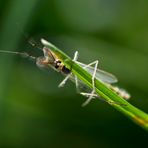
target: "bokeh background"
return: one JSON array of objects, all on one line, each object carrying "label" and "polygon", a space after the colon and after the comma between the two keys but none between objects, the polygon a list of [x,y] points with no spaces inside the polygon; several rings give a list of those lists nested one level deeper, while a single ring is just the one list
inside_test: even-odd
[{"label": "bokeh background", "polygon": [[[98,59],[100,63],[99,67],[116,75],[119,80],[119,86],[125,88],[131,93],[132,97],[130,103],[136,106],[146,112],[148,112],[148,46],[148,1],[144,0],[4,0],[0,0],[0,50],[25,51],[37,56],[42,55],[40,50],[31,46],[28,41],[31,37],[40,45],[40,38],[45,38],[60,48],[70,56],[72,57],[75,51],[78,50],[80,55],[79,60],[85,63]],[[143,147],[147,143],[148,133],[136,125],[120,113],[103,101],[94,100],[87,106],[82,109],[81,105],[85,100],[85,98],[76,93],[74,83],[68,82],[64,88],[59,89],[57,86],[63,78],[60,74],[51,70],[49,71],[40,70],[33,61],[27,60],[15,55],[0,54],[0,147],[5,148],[9,147],[20,148],[38,147],[47,148],[79,148],[83,147],[87,148],[134,147]]]}]

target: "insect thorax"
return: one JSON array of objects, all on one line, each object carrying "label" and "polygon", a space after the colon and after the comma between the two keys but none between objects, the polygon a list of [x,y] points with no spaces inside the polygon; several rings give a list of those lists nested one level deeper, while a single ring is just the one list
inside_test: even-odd
[{"label": "insect thorax", "polygon": [[66,67],[58,58],[55,62],[55,68],[65,74],[69,74],[71,71],[67,68]]}]

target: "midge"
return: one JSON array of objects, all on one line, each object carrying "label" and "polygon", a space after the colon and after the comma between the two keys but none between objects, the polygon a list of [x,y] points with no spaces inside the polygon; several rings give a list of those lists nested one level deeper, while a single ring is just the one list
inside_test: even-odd
[{"label": "midge", "polygon": [[[63,81],[59,84],[59,87],[63,87],[68,79],[72,80],[76,85],[76,89],[80,94],[85,96],[89,98],[81,105],[83,106],[87,105],[91,100],[95,98],[99,98],[95,91],[96,90],[95,85],[95,79],[97,79],[102,82],[108,87],[118,94],[120,96],[125,99],[129,99],[130,98],[130,94],[129,94],[124,90],[112,85],[112,84],[117,82],[118,81],[116,77],[113,75],[109,73],[102,70],[98,69],[98,60],[95,61],[87,65],[77,61],[78,57],[78,51],[76,51],[74,55],[73,62],[77,63],[79,65],[92,75],[92,85],[93,87],[90,93],[86,92],[80,92],[80,86],[85,86],[85,85],[82,81],[78,80],[77,76],[73,75],[71,71],[72,67],[69,69],[65,66],[61,59],[50,49],[44,46],[42,49],[43,51],[43,55],[45,56],[38,57],[32,56],[25,52],[16,52],[10,51],[0,50],[1,53],[4,53],[17,54],[23,57],[28,58],[35,60],[38,67],[50,67],[55,70],[55,71],[60,72],[66,76]],[[47,40],[41,39],[41,43],[44,45],[48,44]],[[92,66],[93,64],[94,66],[94,67]],[[108,103],[110,103],[109,101]]]}]

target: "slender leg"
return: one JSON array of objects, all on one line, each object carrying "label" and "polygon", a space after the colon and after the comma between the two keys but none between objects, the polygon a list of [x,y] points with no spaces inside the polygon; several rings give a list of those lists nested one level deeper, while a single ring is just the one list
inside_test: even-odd
[{"label": "slender leg", "polygon": [[[65,84],[70,77],[71,75],[71,73],[67,75],[64,79],[58,86],[59,87],[64,87]],[[74,55],[73,61],[77,61],[78,57],[78,51],[76,51]],[[75,77],[76,82],[77,80],[76,89],[78,89],[78,80],[76,76]]]},{"label": "slender leg", "polygon": [[78,57],[78,51],[76,51],[74,55],[73,61],[77,61]]},{"label": "slender leg", "polygon": [[68,74],[58,86],[59,87],[64,87],[65,84],[70,77],[71,76],[71,72],[70,74]]},{"label": "slender leg", "polygon": [[[83,66],[84,69],[93,65],[95,65],[95,67],[97,67],[99,62],[97,59],[96,61],[94,61],[90,63],[84,67]],[[97,65],[96,66],[96,64],[97,64]]]},{"label": "slender leg", "polygon": [[[95,77],[99,61],[97,60],[93,62],[89,64],[82,68],[84,68],[84,69],[91,66],[91,65],[95,65],[94,70],[92,77],[92,84],[93,88],[91,93],[87,93],[81,92],[80,94],[84,95],[85,96],[89,98],[82,104],[82,106],[86,106],[91,100],[99,96],[95,94],[95,88],[96,90],[95,85]],[[70,78],[71,74],[72,73],[68,74],[65,78],[59,85],[59,87],[63,87],[68,79]],[[76,87],[77,92],[80,92],[79,87],[78,79],[76,75],[75,77],[75,81]],[[74,55],[73,61],[75,61],[73,62],[77,61],[78,57],[78,51],[76,51]]]},{"label": "slender leg", "polygon": [[76,92],[79,93],[80,93],[78,80],[78,78],[75,74],[74,78],[75,76],[75,80]]},{"label": "slender leg", "polygon": [[94,71],[92,77],[92,84],[93,88],[91,93],[84,93],[82,92],[81,94],[89,98],[82,104],[82,106],[86,106],[93,98],[98,97],[95,93],[95,77],[98,65],[99,61],[97,60],[85,66],[84,69],[94,64],[95,64]]},{"label": "slender leg", "polygon": [[[92,98],[97,97],[97,95],[93,93],[95,93],[95,82],[94,81],[96,72],[98,64],[98,61],[95,61],[89,64],[82,68],[84,68],[84,69],[94,64],[95,64],[95,68],[96,70],[94,70],[94,75],[93,73],[94,77],[93,75],[92,80],[94,92],[90,94],[91,93],[85,93],[81,92],[80,94],[84,95],[88,97],[91,97],[92,95]],[[79,87],[78,79],[76,75],[75,77],[75,81],[76,87],[77,92],[80,92]],[[78,51],[76,51],[74,55],[73,61],[75,61],[73,62],[77,61],[78,57]]]}]

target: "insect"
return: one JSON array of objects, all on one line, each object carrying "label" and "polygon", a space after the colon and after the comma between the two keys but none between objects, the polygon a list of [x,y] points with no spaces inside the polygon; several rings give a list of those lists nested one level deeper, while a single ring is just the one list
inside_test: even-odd
[{"label": "insect", "polygon": [[[102,70],[98,69],[98,67],[99,61],[97,60],[91,63],[87,64],[82,63],[78,61],[77,62],[78,56],[78,51],[76,51],[74,55],[73,61],[75,62],[83,68],[92,75],[92,84],[93,88],[91,92],[91,93],[84,92],[80,92],[79,88],[79,84],[83,85],[84,84],[80,83],[76,75],[75,77],[74,75],[75,79],[76,89],[80,94],[85,96],[89,98],[82,104],[82,106],[86,106],[92,99],[100,97],[99,98],[101,97],[99,96],[95,93],[96,88],[95,87],[95,79],[97,79],[103,83],[108,87],[111,89],[121,97],[125,99],[126,100],[127,100],[131,97],[129,93],[125,90],[116,86],[114,86],[111,84],[118,82],[118,79],[112,74]],[[65,78],[59,85],[59,87],[63,87],[65,84],[67,80],[71,78],[72,73],[69,73]],[[111,103],[113,102],[109,102],[107,103]],[[94,66],[94,67],[92,66],[93,64]]]},{"label": "insect", "polygon": [[[81,105],[83,106],[87,105],[91,100],[97,97],[99,97],[95,92],[96,89],[95,84],[95,79],[97,79],[103,83],[108,87],[118,94],[120,96],[124,98],[124,99],[128,99],[130,98],[130,94],[129,94],[124,90],[112,85],[112,84],[117,82],[118,81],[116,77],[113,75],[105,71],[98,69],[98,65],[99,61],[97,60],[87,65],[78,61],[78,51],[76,51],[74,55],[73,62],[75,62],[83,68],[92,75],[92,85],[93,87],[90,93],[86,92],[81,92],[79,89],[81,84],[82,85],[86,85],[78,79],[73,73],[72,75],[71,69],[68,69],[64,64],[60,58],[52,51],[48,48],[44,46],[42,49],[43,52],[43,56],[39,57],[32,56],[25,52],[16,52],[10,51],[0,50],[1,53],[4,53],[17,54],[23,57],[32,59],[36,61],[36,65],[39,67],[50,67],[56,71],[61,73],[66,76],[63,81],[59,84],[59,87],[63,87],[67,81],[69,79],[75,82],[77,92],[81,93],[80,94],[85,96],[89,98]],[[47,41],[43,39],[41,39],[42,44],[45,45]],[[94,68],[93,66],[94,64]]]}]

